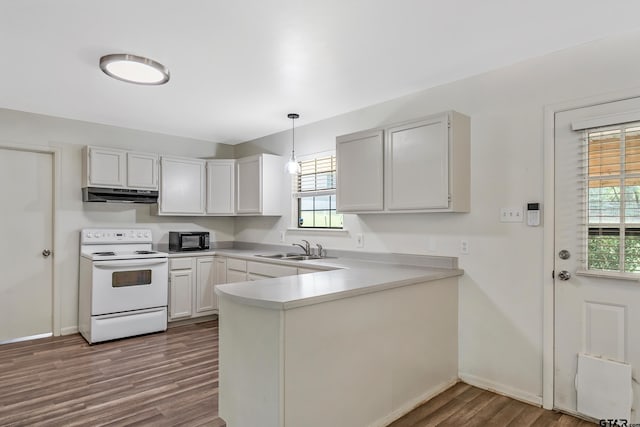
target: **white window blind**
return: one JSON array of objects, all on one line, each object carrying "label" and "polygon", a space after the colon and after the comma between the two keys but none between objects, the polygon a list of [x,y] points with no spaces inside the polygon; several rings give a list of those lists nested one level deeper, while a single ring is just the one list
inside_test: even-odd
[{"label": "white window blind", "polygon": [[581,258],[584,269],[589,270],[640,273],[640,122],[636,122],[605,127],[585,129],[582,144],[583,150],[579,172],[579,190],[583,196],[583,207],[579,210],[582,227],[581,237],[583,252]]},{"label": "white window blind", "polygon": [[336,155],[326,155],[317,158],[300,161],[301,173],[294,178],[292,193],[297,203],[297,228],[343,228],[343,216],[336,213]]}]

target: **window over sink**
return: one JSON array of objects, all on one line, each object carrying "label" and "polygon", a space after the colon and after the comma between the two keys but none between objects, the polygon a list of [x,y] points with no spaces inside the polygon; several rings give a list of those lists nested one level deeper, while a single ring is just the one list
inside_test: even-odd
[{"label": "window over sink", "polygon": [[301,172],[293,177],[293,186],[292,191],[297,229],[343,229],[343,215],[336,212],[336,158],[335,153],[323,153],[312,157],[300,160]]}]

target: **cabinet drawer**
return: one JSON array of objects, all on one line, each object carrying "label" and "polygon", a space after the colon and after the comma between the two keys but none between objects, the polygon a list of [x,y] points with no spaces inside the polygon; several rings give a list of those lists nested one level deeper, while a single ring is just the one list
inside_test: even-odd
[{"label": "cabinet drawer", "polygon": [[227,261],[227,269],[242,271],[246,272],[247,268],[247,261],[238,259],[228,258]]},{"label": "cabinet drawer", "polygon": [[169,270],[187,269],[191,269],[192,267],[192,259],[194,259],[190,257],[187,257],[183,258],[174,258],[169,260]]},{"label": "cabinet drawer", "polygon": [[265,263],[259,262],[247,262],[248,273],[255,274],[270,277],[281,277],[295,275],[297,274],[297,269],[293,267]]}]

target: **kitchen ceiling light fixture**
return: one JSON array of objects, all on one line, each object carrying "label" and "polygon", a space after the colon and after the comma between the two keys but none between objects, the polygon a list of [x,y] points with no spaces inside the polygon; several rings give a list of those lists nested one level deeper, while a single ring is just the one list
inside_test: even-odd
[{"label": "kitchen ceiling light fixture", "polygon": [[295,153],[295,125],[294,127],[295,119],[299,119],[299,114],[295,113],[290,113],[286,116],[292,120],[292,147],[291,156],[285,166],[285,171],[292,175],[300,174],[301,170],[300,163],[296,160]]},{"label": "kitchen ceiling light fixture", "polygon": [[168,68],[157,62],[144,57],[128,54],[110,54],[100,57],[100,67],[104,73],[116,79],[132,83],[144,85],[161,85],[169,82],[170,74]]}]

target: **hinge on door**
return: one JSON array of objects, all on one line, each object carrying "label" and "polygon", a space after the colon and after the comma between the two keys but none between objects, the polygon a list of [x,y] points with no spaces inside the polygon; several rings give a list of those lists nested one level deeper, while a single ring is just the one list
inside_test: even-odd
[{"label": "hinge on door", "polygon": [[448,194],[448,201],[450,204],[452,197],[451,199],[451,194]]},{"label": "hinge on door", "polygon": [[449,118],[447,122],[448,128],[449,130],[451,127],[451,122]]},{"label": "hinge on door", "polygon": [[555,279],[555,270],[552,270],[552,279]]}]

